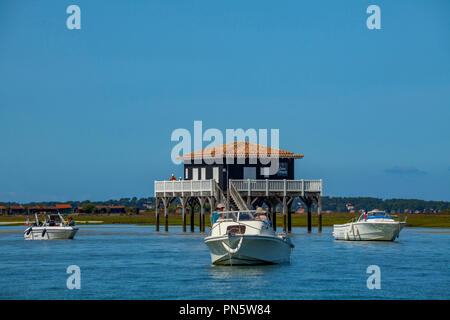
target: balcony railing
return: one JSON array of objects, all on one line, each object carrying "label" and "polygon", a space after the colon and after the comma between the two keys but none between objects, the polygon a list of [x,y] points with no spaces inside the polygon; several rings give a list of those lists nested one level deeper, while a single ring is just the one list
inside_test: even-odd
[{"label": "balcony railing", "polygon": [[247,192],[249,195],[253,192],[264,192],[267,196],[271,192],[281,192],[285,195],[292,192],[304,194],[306,192],[311,192],[318,193],[322,194],[322,180],[303,180],[305,179],[297,180],[254,180],[250,179],[240,180],[236,180],[232,179],[233,182],[239,192]]},{"label": "balcony railing", "polygon": [[[282,193],[286,195],[290,193],[298,193],[302,195],[306,192],[322,193],[322,180],[267,180],[260,180],[250,179],[238,180],[232,179],[233,182],[237,190],[242,193],[252,194],[252,192],[264,193],[268,195],[272,192]],[[154,186],[155,196],[196,195],[216,195],[215,182],[212,178],[211,180],[193,180],[171,181],[155,181]]]},{"label": "balcony railing", "polygon": [[179,194],[184,195],[194,194],[207,195],[214,195],[214,180],[183,180],[179,181],[173,180],[175,181],[155,181],[154,186],[155,196],[163,194],[164,196],[169,195]]}]

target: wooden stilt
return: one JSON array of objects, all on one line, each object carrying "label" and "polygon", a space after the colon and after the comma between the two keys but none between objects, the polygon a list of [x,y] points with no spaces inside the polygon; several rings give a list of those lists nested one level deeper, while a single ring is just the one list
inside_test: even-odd
[{"label": "wooden stilt", "polygon": [[156,205],[155,206],[156,222],[156,231],[159,232],[159,200],[160,199],[156,198],[155,203]]},{"label": "wooden stilt", "polygon": [[165,232],[168,232],[168,208],[171,201],[167,198],[163,198],[162,201],[163,201],[164,209],[164,216]]},{"label": "wooden stilt", "polygon": [[273,229],[275,232],[277,228],[276,213],[276,206],[272,204],[270,207],[271,209],[272,215],[272,219]]},{"label": "wooden stilt", "polygon": [[216,201],[215,197],[208,197],[208,199],[210,206],[210,220],[211,222],[213,211],[214,213],[216,205]]},{"label": "wooden stilt", "polygon": [[200,232],[204,232],[205,230],[205,220],[204,207],[206,200],[206,198],[200,197],[199,196],[200,211]]},{"label": "wooden stilt", "polygon": [[168,208],[165,208],[164,211],[164,228],[165,232],[168,232]]},{"label": "wooden stilt", "polygon": [[317,210],[318,214],[318,232],[321,233],[322,231],[322,221],[321,204],[321,198],[319,195],[318,200]]},{"label": "wooden stilt", "polygon": [[193,232],[195,231],[194,222],[194,210],[195,204],[191,204],[190,207],[190,212],[191,210],[190,217],[190,231]]},{"label": "wooden stilt", "polygon": [[283,232],[286,233],[287,231],[287,203],[286,196],[283,196],[282,202],[283,210],[282,208],[283,216]]},{"label": "wooden stilt", "polygon": [[308,205],[307,210],[307,223],[308,233],[311,233],[312,229],[311,214],[311,205],[312,204]]},{"label": "wooden stilt", "polygon": [[186,216],[187,198],[185,197],[181,197],[179,198],[182,206],[182,231],[185,232],[186,232]]}]

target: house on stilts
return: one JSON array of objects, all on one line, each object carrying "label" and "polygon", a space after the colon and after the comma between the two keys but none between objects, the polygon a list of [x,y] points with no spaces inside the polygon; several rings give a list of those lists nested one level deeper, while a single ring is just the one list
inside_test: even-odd
[{"label": "house on stilts", "polygon": [[[187,218],[186,209],[190,207],[190,230],[194,232],[195,207],[199,207],[200,231],[205,232],[205,206],[208,202],[212,211],[220,201],[229,210],[250,210],[260,206],[266,205],[271,216],[272,224],[275,231],[277,219],[276,207],[282,205],[283,232],[291,232],[291,208],[295,198],[299,197],[307,207],[308,223],[308,232],[311,232],[311,207],[315,203],[317,208],[318,218],[318,231],[321,232],[322,227],[321,210],[322,180],[315,180],[295,179],[295,160],[303,158],[303,155],[279,149],[272,148],[248,142],[233,142],[189,153],[179,157],[184,161],[184,180],[172,181],[154,181],[154,193],[156,200],[156,228],[159,232],[160,222],[160,210],[164,209],[164,221],[165,231],[168,231],[168,207],[175,199],[179,199],[182,209],[183,231],[186,231]],[[278,166],[273,170],[274,163]]]}]

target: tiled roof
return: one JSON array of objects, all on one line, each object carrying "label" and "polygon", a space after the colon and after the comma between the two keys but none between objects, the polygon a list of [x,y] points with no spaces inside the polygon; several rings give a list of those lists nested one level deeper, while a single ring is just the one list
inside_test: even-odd
[{"label": "tiled roof", "polygon": [[209,148],[199,151],[188,153],[182,156],[178,156],[177,159],[220,158],[249,158],[277,156],[280,158],[303,158],[303,155],[279,149],[272,148],[248,142],[233,142]]}]

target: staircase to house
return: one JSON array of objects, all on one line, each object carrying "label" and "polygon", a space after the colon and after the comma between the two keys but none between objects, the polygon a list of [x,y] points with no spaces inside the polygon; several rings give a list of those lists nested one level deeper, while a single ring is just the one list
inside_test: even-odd
[{"label": "staircase to house", "polygon": [[218,183],[214,180],[214,192],[217,203],[221,203],[226,207],[228,207],[228,203],[227,198]]},{"label": "staircase to house", "polygon": [[239,210],[249,210],[246,203],[243,199],[233,182],[232,180],[229,180],[228,192],[230,193],[230,197],[229,197],[231,205]]}]

